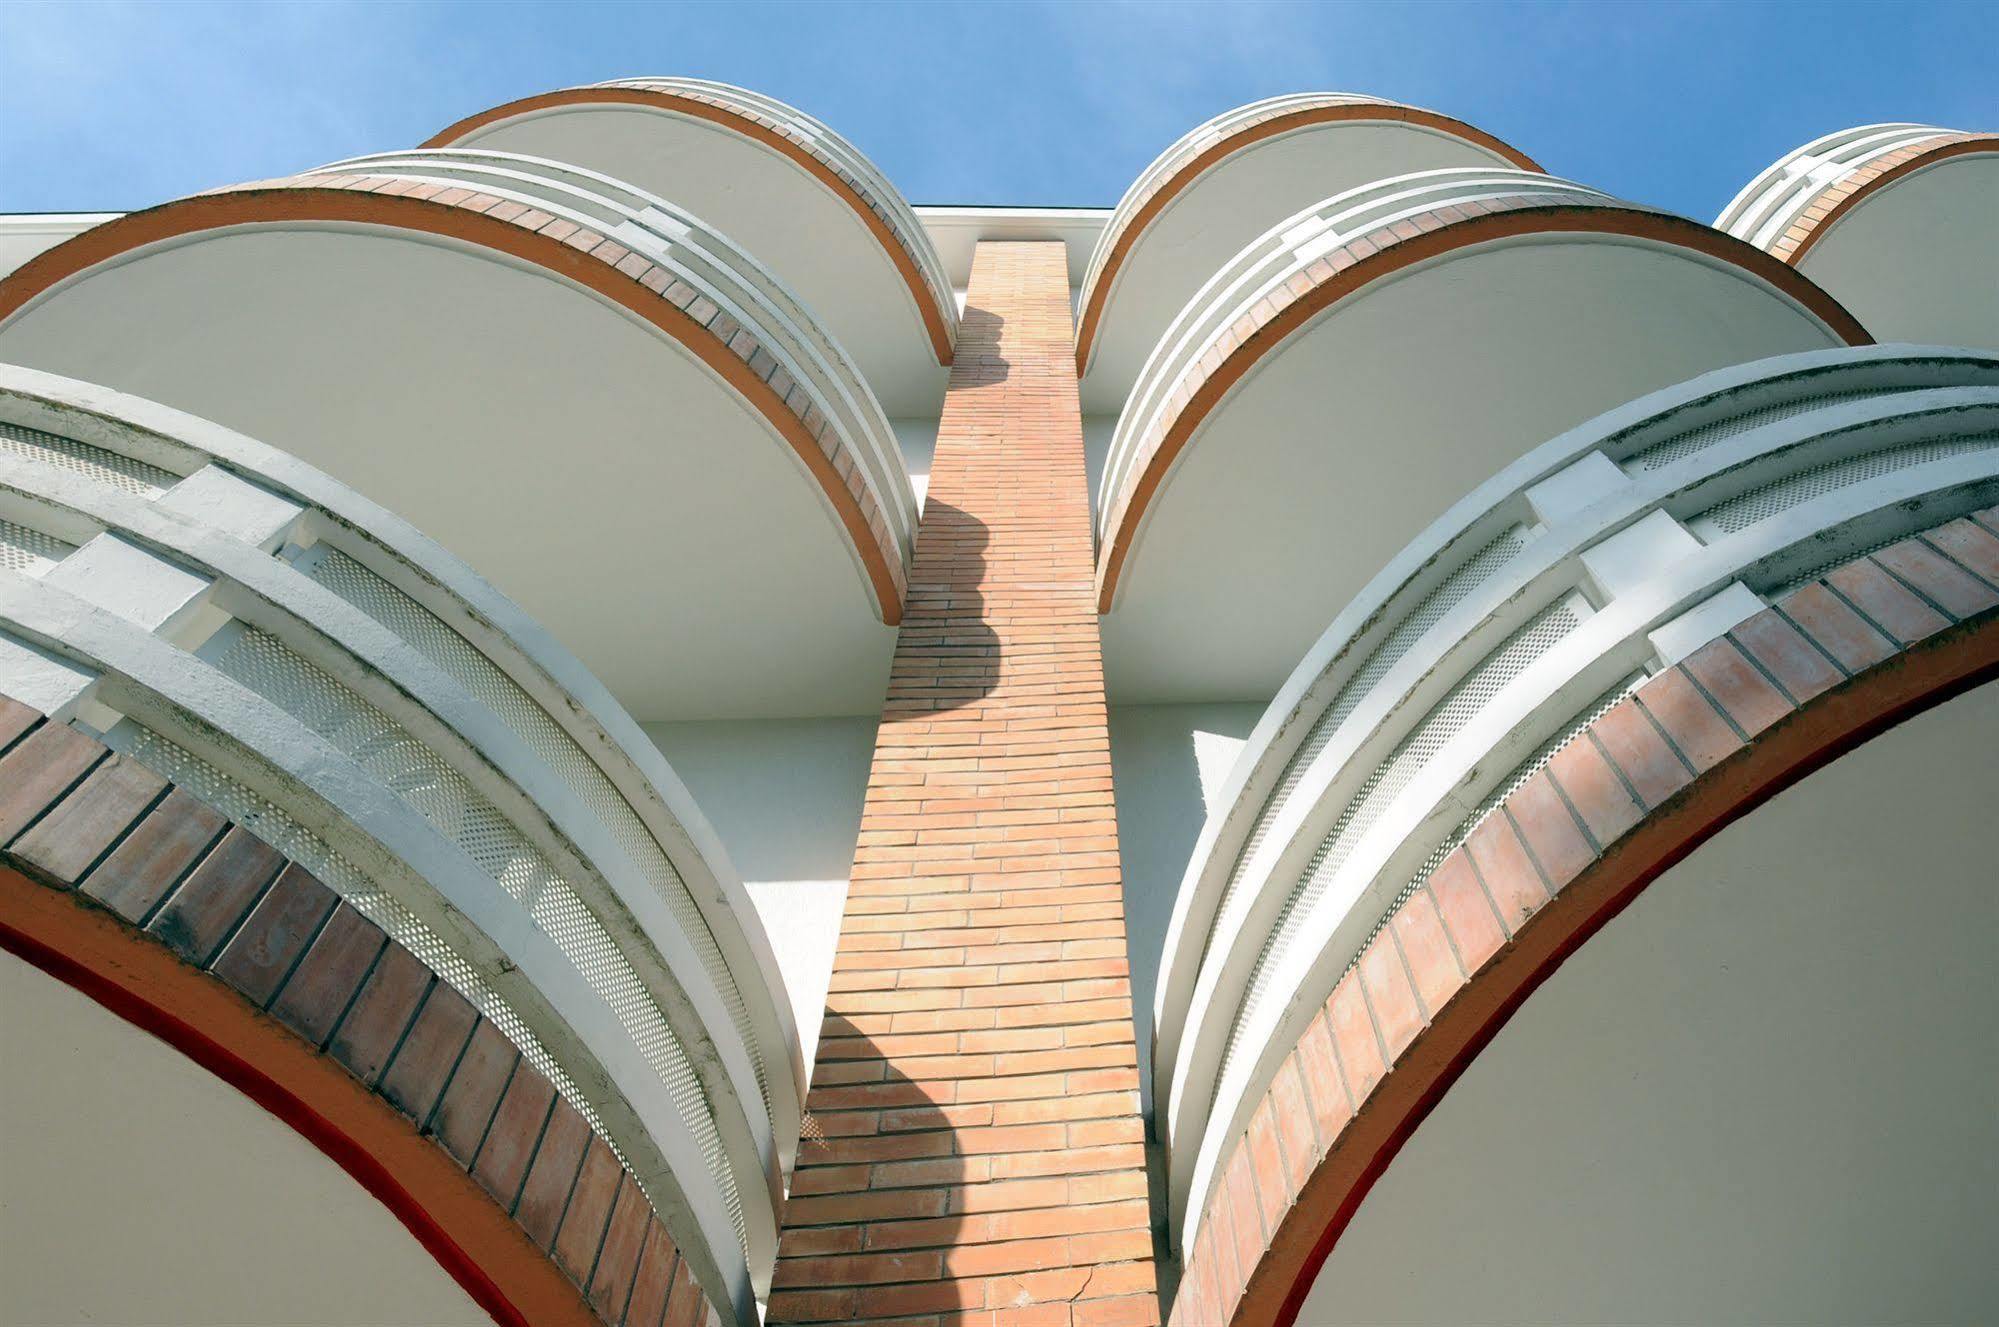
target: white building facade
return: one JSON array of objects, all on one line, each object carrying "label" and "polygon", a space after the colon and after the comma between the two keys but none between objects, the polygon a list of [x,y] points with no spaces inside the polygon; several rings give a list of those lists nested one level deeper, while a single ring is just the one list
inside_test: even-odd
[{"label": "white building facade", "polygon": [[1828,134],[1769,167],[1710,226],[1607,195],[1448,115],[1355,94],[1295,94],[1235,109],[1174,142],[1112,210],[915,207],[832,127],[757,93],[694,79],[640,78],[550,92],[467,117],[424,143],[120,213],[0,219],[0,925],[8,956],[8,1277],[21,1319],[1079,1327],[1484,1320],[1977,1321],[1991,1310],[1999,1030],[1986,995],[1999,912],[1989,830],[1999,780],[1999,137],[1898,123]]}]

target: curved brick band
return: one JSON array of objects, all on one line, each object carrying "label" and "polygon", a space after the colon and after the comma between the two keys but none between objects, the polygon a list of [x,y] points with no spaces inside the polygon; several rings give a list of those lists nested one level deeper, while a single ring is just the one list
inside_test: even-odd
[{"label": "curved brick band", "polygon": [[1876,157],[1820,192],[1768,246],[1769,253],[1794,266],[1844,215],[1869,196],[1918,171],[1952,157],[1976,154],[1999,154],[1999,133],[1958,133],[1935,136]]},{"label": "curved brick band", "polygon": [[911,235],[875,187],[828,153],[821,143],[780,118],[728,98],[723,87],[710,91],[626,86],[593,86],[564,89],[516,100],[459,120],[420,145],[426,148],[455,146],[473,132],[496,122],[552,108],[597,105],[634,105],[673,112],[712,123],[765,145],[797,164],[847,203],[879,242],[909,289],[940,365],[952,363],[954,318],[955,298],[924,265],[919,256],[928,239]]},{"label": "curved brick band", "polygon": [[1168,151],[1173,160],[1157,162],[1147,173],[1158,175],[1151,185],[1121,200],[1097,246],[1102,258],[1093,262],[1078,304],[1081,311],[1076,338],[1076,362],[1079,375],[1088,370],[1102,316],[1122,265],[1145,229],[1199,178],[1228,159],[1258,143],[1317,124],[1340,122],[1401,122],[1432,129],[1492,151],[1522,170],[1541,172],[1542,168],[1528,156],[1483,130],[1439,113],[1392,102],[1328,93],[1318,100],[1285,98],[1282,105],[1255,116],[1221,118],[1227,123],[1208,135],[1190,137]]},{"label": "curved brick band", "polygon": [[0,946],[79,990],[227,1080],[322,1150],[388,1207],[488,1314],[518,1327],[690,1327],[713,1319],[707,1300],[643,1193],[604,1141],[485,1017],[307,871],[143,766],[8,699],[0,704]]},{"label": "curved brick band", "polygon": [[1391,916],[1283,1062],[1244,1131],[1224,1148],[1170,1320],[1179,1327],[1293,1323],[1318,1271],[1370,1188],[1429,1111],[1532,991],[1651,882],[1728,824],[1886,727],[1999,675],[1999,507],[1864,556],[1803,587],[1656,677],[1589,727],[1498,808]]},{"label": "curved brick band", "polygon": [[1873,344],[1872,336],[1836,300],[1791,267],[1744,242],[1684,218],[1620,202],[1577,194],[1551,204],[1545,196],[1488,198],[1451,204],[1396,221],[1335,247],[1280,285],[1212,339],[1204,353],[1194,356],[1167,397],[1165,406],[1139,443],[1122,487],[1111,501],[1097,564],[1098,612],[1107,614],[1114,603],[1118,580],[1149,505],[1185,445],[1223,398],[1261,361],[1329,306],[1392,274],[1453,251],[1524,235],[1576,233],[1633,237],[1688,250],[1735,265],[1802,306],[1850,346]]},{"label": "curved brick band", "polygon": [[612,300],[680,343],[721,377],[784,438],[819,483],[860,559],[884,623],[899,623],[907,581],[902,557],[862,467],[832,423],[751,332],[668,270],[591,229],[517,202],[472,190],[395,176],[354,174],[292,177],[236,185],[113,219],[43,253],[0,282],[0,322],[12,316],[44,293],[90,269],[149,246],[197,233],[234,227],[336,221],[382,226],[446,237],[527,261]]}]

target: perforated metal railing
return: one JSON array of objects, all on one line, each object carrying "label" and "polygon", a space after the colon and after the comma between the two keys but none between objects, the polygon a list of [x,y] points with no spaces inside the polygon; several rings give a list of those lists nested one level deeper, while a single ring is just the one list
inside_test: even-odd
[{"label": "perforated metal railing", "polygon": [[[654,750],[628,745],[637,728],[502,598],[404,524],[293,459],[176,411],[49,375],[0,365],[0,635],[32,650],[0,649],[0,691],[39,685],[6,673],[41,651],[67,660],[80,688],[53,716],[87,725],[307,866],[490,1015],[625,1157],[665,1213],[688,1212],[675,1237],[701,1242],[736,1285],[709,1288],[717,1302],[745,1303],[773,1258],[780,1159],[795,1141],[801,1076],[794,1029],[758,920],[724,862],[700,849],[713,838]],[[184,602],[137,604],[121,589],[107,598],[62,568],[84,543],[128,559],[169,559]],[[357,779],[394,800],[356,799]],[[522,925],[541,939],[511,950]],[[556,961],[570,973],[544,989]]]},{"label": "perforated metal railing", "polygon": [[1274,1047],[1289,1048],[1300,1012],[1316,1008],[1395,906],[1488,812],[1574,733],[1654,669],[1738,620],[1728,609],[1815,566],[1989,500],[1999,487],[1999,356],[1897,347],[1795,355],[1713,374],[1634,402],[1539,448],[1459,503],[1364,590],[1302,662],[1253,734],[1195,848],[1168,933],[1156,1004],[1155,1089],[1169,1150],[1169,1201],[1179,1240],[1191,1240],[1218,1153],[1262,1088]]},{"label": "perforated metal railing", "polygon": [[1715,222],[1716,228],[1769,250],[1820,193],[1873,162],[1902,149],[1953,135],[1952,130],[1918,124],[1890,123],[1855,127],[1826,135],[1792,151],[1757,175],[1726,207]]},{"label": "perforated metal railing", "polygon": [[1625,207],[1609,195],[1583,185],[1528,171],[1496,167],[1436,169],[1369,183],[1328,198],[1278,222],[1217,271],[1191,299],[1159,339],[1136,380],[1116,423],[1099,486],[1098,538],[1106,540],[1123,507],[1117,498],[1133,481],[1169,417],[1178,410],[1182,380],[1218,348],[1228,348],[1231,328],[1265,296],[1341,245],[1402,219],[1454,204],[1501,198]]},{"label": "perforated metal railing", "polygon": [[790,287],[734,242],[672,202],[586,168],[513,153],[447,148],[372,154],[340,161],[305,173],[309,176],[377,175],[460,184],[502,199],[522,202],[606,234],[671,271],[751,332],[833,425],[864,476],[906,567],[918,513],[913,489],[894,432],[865,377],[837,341]]}]

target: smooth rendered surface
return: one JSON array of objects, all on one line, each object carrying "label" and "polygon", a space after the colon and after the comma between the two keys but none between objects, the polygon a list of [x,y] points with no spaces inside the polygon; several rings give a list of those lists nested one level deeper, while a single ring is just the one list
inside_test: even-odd
[{"label": "smooth rendered surface", "polygon": [[1108,683],[1119,704],[1268,699],[1325,625],[1382,564],[1464,493],[1533,447],[1604,410],[1722,365],[1837,344],[1819,320],[1738,270],[1643,242],[1585,235],[1476,248],[1362,289],[1264,357],[1194,433],[1154,496],[1123,570],[1116,604],[1103,622]]},{"label": "smooth rendered surface", "polygon": [[395,1217],[323,1153],[267,1111],[171,1048],[12,955],[0,955],[0,1046],[9,1066],[0,1083],[0,1273],[6,1322],[48,1324],[307,1323],[332,1327],[455,1327],[491,1321]]},{"label": "smooth rendered surface", "polygon": [[[0,330],[0,357],[150,397],[240,430],[296,455],[391,509],[467,561],[568,646],[640,720],[866,713],[879,701],[894,632],[878,622],[851,542],[789,444],[672,339],[548,273],[422,239],[322,227],[209,236],[88,274]],[[169,334],[194,323],[201,335]]]},{"label": "smooth rendered surface", "polygon": [[1999,1093],[1999,1017],[1982,997],[1999,918],[1988,848],[1969,828],[1991,819],[1992,753],[1999,748],[1999,684],[1989,684],[1872,740],[1729,828],[1659,880],[1528,999],[1388,1167],[1327,1261],[1297,1321],[1307,1325],[1478,1321],[1981,1322],[1999,1297],[1988,1235],[1999,1223],[1999,1129],[1990,1105]]}]

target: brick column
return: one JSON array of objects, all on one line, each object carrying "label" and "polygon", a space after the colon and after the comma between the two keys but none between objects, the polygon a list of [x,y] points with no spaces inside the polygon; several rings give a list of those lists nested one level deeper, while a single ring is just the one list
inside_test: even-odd
[{"label": "brick column", "polygon": [[1137,1327],[1158,1322],[1091,542],[1065,253],[1060,243],[980,244],[949,385],[870,784],[769,1314],[772,1323],[897,1320],[937,1327]]}]

